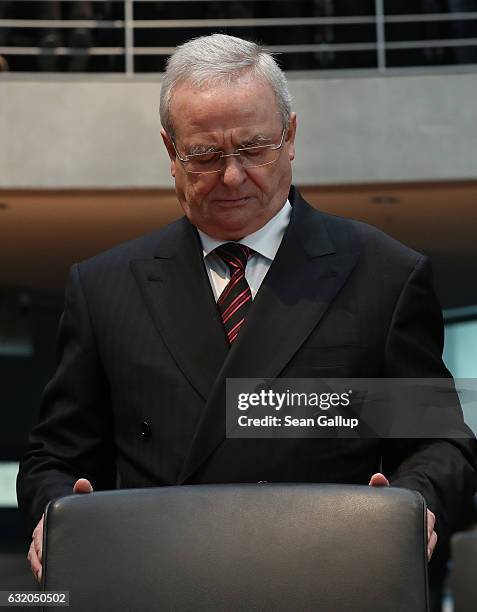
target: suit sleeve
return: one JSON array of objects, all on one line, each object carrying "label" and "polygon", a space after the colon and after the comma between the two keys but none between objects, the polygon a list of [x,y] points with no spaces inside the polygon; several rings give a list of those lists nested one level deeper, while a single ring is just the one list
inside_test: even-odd
[{"label": "suit sleeve", "polygon": [[[476,489],[476,441],[469,429],[469,438],[450,439],[402,440],[387,440],[383,442],[383,473],[389,475],[393,485],[417,490],[423,494],[429,508],[436,514],[438,535],[441,540],[445,540],[471,512],[473,495]],[[430,263],[427,258],[422,257],[417,263],[404,286],[395,307],[386,343],[384,376],[391,378],[430,378],[451,377],[441,358],[443,345],[443,326],[441,309],[432,287]],[[456,394],[455,411],[456,423],[461,423],[462,411]]]},{"label": "suit sleeve", "polygon": [[115,463],[113,433],[114,428],[108,383],[100,360],[81,282],[79,269],[76,265],[71,268],[66,290],[65,307],[60,323],[58,335],[58,368],[53,378],[46,387],[42,401],[39,423],[30,434],[28,450],[21,462],[17,482],[17,491],[19,506],[27,515],[32,525],[37,523],[49,501],[60,496],[72,494],[72,488],[77,478],[88,478],[95,489],[115,488]]}]

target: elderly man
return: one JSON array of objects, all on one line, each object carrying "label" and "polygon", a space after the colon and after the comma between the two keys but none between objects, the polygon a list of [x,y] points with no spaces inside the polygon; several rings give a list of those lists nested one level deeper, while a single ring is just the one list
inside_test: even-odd
[{"label": "elderly man", "polygon": [[256,44],[218,34],[186,42],[170,59],[161,92],[162,137],[168,153],[178,199],[185,215],[180,221],[72,267],[59,334],[60,359],[57,372],[45,391],[40,421],[31,434],[30,447],[21,464],[18,482],[19,502],[36,526],[28,558],[36,575],[41,576],[42,512],[50,499],[72,492],[165,485],[270,481],[390,484],[420,490],[434,514],[429,513],[429,557],[439,537],[444,543],[475,489],[474,441],[347,439],[230,439],[225,434],[225,378],[439,377],[449,375],[441,360],[442,317],[431,286],[428,260],[369,226],[318,212],[309,206],[291,184],[295,144],[296,122],[285,77],[271,56]]}]

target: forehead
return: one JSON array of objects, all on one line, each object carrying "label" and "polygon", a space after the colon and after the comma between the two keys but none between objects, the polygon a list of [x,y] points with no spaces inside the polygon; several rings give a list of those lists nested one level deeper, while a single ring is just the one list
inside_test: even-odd
[{"label": "forehead", "polygon": [[176,135],[185,138],[198,133],[219,132],[225,132],[238,129],[247,131],[273,129],[281,125],[281,117],[273,90],[271,86],[255,79],[246,78],[238,80],[228,85],[198,88],[186,83],[179,84],[173,91],[170,108],[172,121]]}]

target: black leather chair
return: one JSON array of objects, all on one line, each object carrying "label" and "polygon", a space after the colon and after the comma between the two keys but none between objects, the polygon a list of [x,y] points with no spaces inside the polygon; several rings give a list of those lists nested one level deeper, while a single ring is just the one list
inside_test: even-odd
[{"label": "black leather chair", "polygon": [[235,611],[422,612],[428,611],[426,545],[426,505],[420,494],[403,489],[332,485],[257,484],[253,485],[203,485],[115,491],[65,497],[49,504],[45,517],[43,589],[48,590],[69,590],[71,611],[91,612],[164,610],[171,611]]},{"label": "black leather chair", "polygon": [[452,565],[451,578],[450,582],[454,600],[454,612],[474,612],[477,608],[477,582],[476,578],[477,566],[477,527],[468,531],[456,533],[451,539],[452,561]]}]

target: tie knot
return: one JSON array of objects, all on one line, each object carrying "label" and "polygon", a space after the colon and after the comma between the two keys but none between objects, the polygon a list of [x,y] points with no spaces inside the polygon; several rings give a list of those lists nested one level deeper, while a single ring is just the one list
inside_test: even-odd
[{"label": "tie knot", "polygon": [[233,242],[229,242],[221,245],[214,250],[229,268],[231,273],[238,269],[244,272],[248,260],[251,255],[252,251],[250,248],[245,245]]}]

